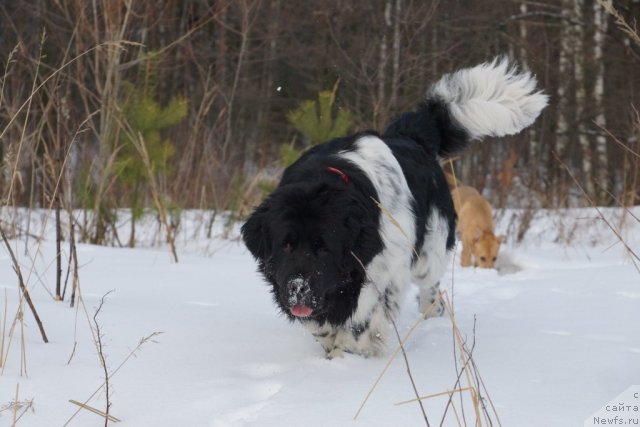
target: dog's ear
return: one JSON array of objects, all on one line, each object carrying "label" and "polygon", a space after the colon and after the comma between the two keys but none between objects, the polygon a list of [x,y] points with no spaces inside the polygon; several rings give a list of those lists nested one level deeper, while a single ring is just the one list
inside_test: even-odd
[{"label": "dog's ear", "polygon": [[265,260],[268,256],[270,236],[268,228],[270,209],[270,200],[268,199],[255,209],[241,228],[242,237],[245,244],[254,257],[261,260]]},{"label": "dog's ear", "polygon": [[476,228],[474,232],[473,240],[474,242],[478,242],[482,236],[483,233],[481,229],[480,228]]},{"label": "dog's ear", "polygon": [[497,238],[496,239],[499,244],[502,244],[503,242],[506,238],[506,236],[504,235],[499,235],[495,237]]},{"label": "dog's ear", "polygon": [[379,208],[368,200],[353,200],[350,204],[345,224],[348,230],[348,236],[344,250],[344,258],[350,262],[355,261],[354,254],[358,259],[353,268],[361,269],[360,263],[368,264],[371,260],[382,248],[382,243],[379,230],[377,211]]}]

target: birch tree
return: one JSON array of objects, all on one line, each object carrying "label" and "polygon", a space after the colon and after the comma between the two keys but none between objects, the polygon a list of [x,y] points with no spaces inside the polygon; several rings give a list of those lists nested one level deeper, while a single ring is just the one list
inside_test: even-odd
[{"label": "birch tree", "polygon": [[601,5],[594,0],[593,8],[595,29],[593,42],[594,48],[593,57],[596,70],[593,94],[594,102],[594,106],[596,114],[594,120],[597,127],[596,146],[597,169],[596,178],[602,186],[606,187],[609,179],[608,172],[609,165],[607,151],[607,139],[602,132],[606,127],[606,117],[604,111],[604,88],[605,66],[603,55],[605,44],[605,37],[608,27],[608,16]]}]

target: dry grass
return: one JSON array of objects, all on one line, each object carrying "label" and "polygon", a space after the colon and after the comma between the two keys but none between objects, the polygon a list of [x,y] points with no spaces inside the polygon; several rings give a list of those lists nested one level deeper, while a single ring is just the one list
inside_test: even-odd
[{"label": "dry grass", "polygon": [[[34,78],[29,96],[13,114],[6,126],[0,130],[1,138],[18,118],[20,114],[24,113],[24,121],[21,125],[22,135],[11,156],[6,156],[4,161],[10,161],[11,175],[2,210],[2,226],[0,230],[5,247],[11,258],[20,291],[20,298],[13,320],[9,323],[6,290],[0,342],[0,375],[4,374],[5,369],[12,354],[12,345],[15,341],[15,335],[19,332],[19,357],[20,375],[27,375],[27,359],[26,332],[24,322],[24,306],[26,302],[35,317],[45,343],[47,339],[42,322],[39,318],[29,295],[29,288],[34,285],[33,277],[40,279],[54,263],[47,265],[44,272],[36,271],[36,260],[42,255],[41,248],[49,217],[43,214],[41,236],[31,235],[30,229],[32,209],[28,210],[26,233],[17,226],[20,221],[16,205],[13,201],[14,190],[23,180],[18,168],[26,141],[26,133],[31,105],[37,94],[73,63],[89,53],[104,48],[111,51],[123,48],[127,43],[103,43],[87,50],[54,70],[39,83]],[[102,355],[99,327],[93,326],[83,297],[79,277],[77,252],[72,239],[68,269],[68,275],[73,270],[73,289],[72,304],[77,301],[74,337],[77,332],[79,311],[82,306],[98,355]],[[89,122],[94,119],[95,112],[84,119],[68,144],[64,148],[63,157],[59,159],[59,166],[50,177],[50,195],[48,205],[48,212],[52,208],[65,184],[65,171],[71,155],[71,150],[79,135],[85,131]],[[35,252],[29,252],[27,243],[25,243],[25,256],[29,262],[26,264],[28,273],[23,274],[23,267],[17,247],[13,248],[5,231],[4,223],[11,228],[11,238],[15,239],[21,234],[36,238]],[[15,400],[1,410],[12,410],[13,416],[13,426],[32,406],[32,401],[20,402],[17,387]],[[159,333],[154,333],[140,341],[138,345],[116,370],[108,374],[106,364],[102,364],[107,380],[146,342],[151,341]],[[71,200],[67,200],[67,205],[63,207],[69,214],[70,228],[76,222],[72,214]],[[50,165],[54,163],[51,152],[45,149],[45,164]],[[105,421],[117,421],[106,412]],[[59,264],[62,256],[61,251],[55,254]],[[70,360],[73,356],[78,341],[74,338],[74,346]],[[78,409],[92,410],[86,403]],[[47,289],[53,300],[63,300],[56,297]],[[13,215],[8,216],[9,208],[13,206]],[[49,169],[52,173],[54,169],[49,165]],[[61,227],[59,221],[56,226]]]},{"label": "dry grass", "polygon": [[0,373],[4,366],[4,356],[5,340],[7,329],[6,327],[7,323],[8,301],[7,294],[7,288],[5,288],[4,297],[4,303],[3,318],[1,327],[0,348]]},{"label": "dry grass", "polygon": [[[151,342],[156,343],[156,338],[163,333],[161,332],[154,332],[149,335],[140,339],[137,345],[121,362],[117,367],[108,374],[109,378],[113,378],[118,372],[128,361],[132,357],[137,354],[144,344]],[[63,427],[66,427],[82,409],[86,409],[88,404],[106,385],[106,380],[87,398],[80,403],[74,403],[79,407],[64,424]]]},{"label": "dry grass", "polygon": [[[443,417],[437,425],[442,425],[447,419],[448,407],[452,408],[456,424],[462,426],[501,425],[499,418],[473,357],[473,350],[475,343],[469,348],[458,326],[450,299],[446,291],[441,296],[451,323],[452,331],[456,348],[460,358],[461,368],[456,367],[456,381],[451,389],[399,402],[395,405],[421,402],[425,400],[444,396],[448,397],[444,410]],[[399,343],[366,395],[362,403],[354,416],[354,421],[360,415],[369,399],[395,359],[400,352],[404,353],[404,349],[413,333],[435,307],[434,302],[411,327],[402,339],[398,339]],[[467,420],[468,415],[464,415],[464,406],[461,402],[459,409],[455,404],[452,397],[457,393],[468,392],[473,403],[473,420]],[[490,404],[490,409],[484,404],[485,398]],[[462,384],[464,378],[466,384]]]},{"label": "dry grass", "polygon": [[[624,247],[637,271],[640,275],[640,257],[627,243],[620,230],[611,223],[604,215],[599,207],[594,202],[578,180],[568,167],[554,151],[554,155],[556,159],[563,167],[574,182],[575,184],[580,190],[585,198],[589,203],[597,212],[600,218],[614,234],[619,241]],[[620,207],[624,209],[626,207],[622,206]]]},{"label": "dry grass", "polygon": [[1,417],[3,412],[8,412],[10,411],[12,419],[11,427],[16,427],[18,421],[30,410],[34,413],[33,399],[19,400],[19,382],[16,385],[16,390],[14,400],[0,407],[0,415]]},{"label": "dry grass", "polygon": [[[439,425],[442,426],[446,420],[449,408],[454,415],[457,426],[463,426],[472,425],[476,426],[501,424],[499,418],[477,366],[473,358],[473,350],[475,346],[475,321],[473,335],[473,344],[469,348],[456,322],[453,304],[446,291],[438,294],[436,299],[414,323],[404,337],[400,336],[393,313],[386,312],[396,334],[398,345],[390,357],[364,398],[353,419],[356,420],[362,412],[368,401],[398,354],[402,353],[407,373],[416,397],[400,403],[418,403],[420,407],[426,425],[430,426],[429,418],[422,402],[427,399],[440,396],[448,396]],[[454,354],[459,354],[461,367],[455,362],[456,380],[450,390],[426,396],[420,396],[412,371],[405,347],[411,336],[420,324],[432,315],[435,308],[443,304],[451,323],[454,345]],[[472,401],[473,417],[466,413],[461,397],[459,409],[454,403],[453,397],[456,392],[460,394],[464,391],[468,392]],[[399,223],[388,210],[379,201],[372,200],[380,210],[405,238],[410,239]],[[362,268],[366,272],[365,265],[352,253]],[[485,401],[489,401],[491,409],[487,408]],[[466,421],[469,416],[474,421]],[[412,251],[417,254],[416,248]],[[454,256],[452,262],[456,261]]]},{"label": "dry grass", "polygon": [[633,25],[629,24],[619,11],[613,6],[612,0],[597,0],[600,5],[607,11],[607,13],[613,16],[619,29],[629,37],[636,44],[640,47],[640,34],[638,30],[636,21]]},{"label": "dry grass", "polygon": [[116,422],[120,422],[121,420],[110,414],[104,412],[91,406],[82,403],[72,399],[69,399],[69,403],[73,404],[80,407],[82,409],[86,410],[99,416],[107,421]]},{"label": "dry grass", "polygon": [[136,135],[130,135],[132,136],[131,140],[134,141],[135,146],[142,158],[147,176],[151,187],[152,196],[160,217],[161,222],[165,228],[167,241],[169,245],[175,262],[178,263],[178,256],[175,241],[175,233],[174,228],[169,220],[169,216],[165,201],[165,196],[161,194],[149,156],[144,139],[141,134]]}]

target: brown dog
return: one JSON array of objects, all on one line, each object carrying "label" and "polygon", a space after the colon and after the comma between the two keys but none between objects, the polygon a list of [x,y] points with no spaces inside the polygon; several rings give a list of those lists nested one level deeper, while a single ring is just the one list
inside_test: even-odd
[{"label": "brown dog", "polygon": [[457,228],[460,233],[463,245],[461,257],[461,266],[466,267],[472,265],[472,256],[474,266],[484,268],[494,268],[499,248],[504,236],[495,236],[493,232],[494,228],[491,206],[486,199],[482,197],[476,189],[468,186],[459,186],[452,189],[452,196],[456,212],[458,216]]}]

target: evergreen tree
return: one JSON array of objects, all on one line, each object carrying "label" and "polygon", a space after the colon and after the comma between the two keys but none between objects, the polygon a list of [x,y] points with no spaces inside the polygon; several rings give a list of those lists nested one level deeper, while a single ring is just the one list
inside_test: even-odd
[{"label": "evergreen tree", "polygon": [[[338,81],[332,91],[319,91],[317,100],[308,100],[301,102],[298,108],[289,112],[287,116],[289,121],[304,137],[311,146],[316,145],[330,140],[334,138],[346,135],[351,125],[351,114],[346,110],[339,108],[334,108]],[[281,150],[281,159],[284,165],[287,166],[294,162],[301,154],[301,150],[297,149],[292,145],[284,145]]]},{"label": "evergreen tree", "polygon": [[[157,93],[158,56],[151,53],[141,68],[139,79],[141,83],[137,86],[130,82],[124,82],[125,94],[123,105],[121,110],[123,123],[128,126],[128,131],[121,133],[117,145],[119,149],[114,166],[118,181],[126,188],[130,189],[128,204],[131,210],[132,224],[129,246],[135,246],[135,223],[143,214],[145,203],[143,195],[147,187],[147,176],[145,172],[145,165],[136,147],[136,143],[143,143],[148,154],[153,173],[161,177],[170,176],[173,171],[168,162],[175,152],[174,144],[168,139],[162,139],[161,131],[167,129],[183,120],[186,116],[188,111],[188,101],[181,97],[172,97],[164,107],[156,100]],[[138,142],[132,139],[138,137]]]}]

